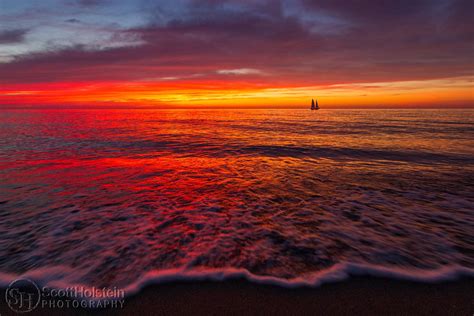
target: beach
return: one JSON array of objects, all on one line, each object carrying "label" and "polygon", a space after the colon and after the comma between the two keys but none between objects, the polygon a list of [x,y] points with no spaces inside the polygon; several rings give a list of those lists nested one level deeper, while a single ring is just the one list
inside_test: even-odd
[{"label": "beach", "polygon": [[[472,142],[473,110],[319,110],[316,116],[305,110],[264,110],[201,110],[192,112],[181,110],[6,110],[0,117],[0,232],[0,286],[8,286],[14,279],[29,278],[40,287],[63,288],[80,285],[89,288],[125,289],[129,295],[122,313],[131,314],[156,310],[163,314],[223,314],[261,312],[269,313],[364,314],[382,313],[435,315],[448,309],[450,314],[472,314],[472,280],[465,280],[474,274],[472,244],[474,157]],[[116,313],[117,308],[101,312]]]},{"label": "beach", "polygon": [[473,0],[277,0],[211,0],[109,1],[89,0],[0,0],[0,315],[248,315],[474,315],[474,149]]},{"label": "beach", "polygon": [[230,315],[331,315],[471,315],[474,311],[474,279],[466,279],[458,281],[435,284],[429,284],[363,277],[352,280],[324,285],[318,288],[306,288],[288,289],[272,286],[258,285],[243,281],[232,281],[220,283],[178,283],[147,288],[143,293],[127,301],[123,314],[132,315],[137,312],[152,313],[155,309],[159,314],[168,315]]}]

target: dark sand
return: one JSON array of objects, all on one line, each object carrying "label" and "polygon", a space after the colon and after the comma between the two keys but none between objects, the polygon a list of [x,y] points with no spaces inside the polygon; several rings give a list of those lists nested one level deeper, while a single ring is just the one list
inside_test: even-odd
[{"label": "dark sand", "polygon": [[[253,284],[244,280],[233,280],[222,282],[180,282],[150,286],[146,288],[138,294],[127,299],[123,309],[96,310],[52,309],[38,309],[25,315],[58,315],[71,314],[114,315],[118,314],[127,315],[322,315],[463,315],[474,316],[474,278],[465,278],[461,280],[432,284],[367,277],[357,277],[347,281],[323,285],[317,288],[305,288],[287,289],[274,286]],[[5,294],[3,290],[0,308],[0,315],[15,315],[5,304]]]}]

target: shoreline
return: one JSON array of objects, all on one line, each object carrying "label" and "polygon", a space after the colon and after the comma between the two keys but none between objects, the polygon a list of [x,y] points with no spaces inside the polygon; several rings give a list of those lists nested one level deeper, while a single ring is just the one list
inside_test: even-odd
[{"label": "shoreline", "polygon": [[[126,298],[123,308],[96,309],[52,308],[38,308],[27,314],[32,315],[76,315],[80,314],[101,315],[192,315],[269,315],[273,314],[298,315],[427,315],[474,315],[474,277],[463,277],[457,280],[428,283],[415,281],[399,280],[380,277],[356,276],[346,280],[332,283],[327,283],[315,288],[308,287],[284,288],[279,286],[253,283],[242,279],[219,281],[180,281],[146,286],[142,291]],[[5,289],[1,289],[0,315],[16,315],[5,303]]]}]

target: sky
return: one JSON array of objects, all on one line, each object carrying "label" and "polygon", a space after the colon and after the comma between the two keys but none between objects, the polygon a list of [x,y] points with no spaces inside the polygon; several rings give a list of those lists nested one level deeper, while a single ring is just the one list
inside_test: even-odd
[{"label": "sky", "polygon": [[322,107],[474,107],[474,1],[470,0],[277,0],[205,1],[183,0],[120,0],[46,0],[36,1],[0,0],[0,107],[306,107],[316,97]]}]

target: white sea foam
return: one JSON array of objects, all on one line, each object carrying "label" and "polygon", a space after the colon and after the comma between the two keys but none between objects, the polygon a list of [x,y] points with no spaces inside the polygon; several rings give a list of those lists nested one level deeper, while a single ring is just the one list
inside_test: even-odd
[{"label": "white sea foam", "polygon": [[[133,282],[121,288],[127,296],[138,294],[146,286],[178,282],[193,282],[208,281],[219,282],[230,280],[243,279],[253,283],[278,286],[286,288],[311,287],[317,287],[323,284],[344,281],[356,276],[366,276],[427,283],[434,283],[455,280],[465,277],[474,277],[474,269],[458,266],[446,266],[435,270],[405,269],[397,267],[388,267],[351,263],[339,263],[328,269],[297,278],[285,279],[272,276],[264,276],[252,274],[248,270],[231,268],[207,269],[173,269],[149,271]],[[89,288],[93,287],[80,282],[80,273],[66,267],[51,267],[33,270],[19,275],[0,273],[0,287],[6,288],[12,281],[19,279],[28,279],[33,281],[40,287],[63,289],[75,287]]]}]

